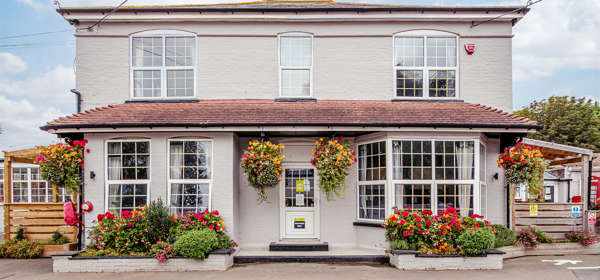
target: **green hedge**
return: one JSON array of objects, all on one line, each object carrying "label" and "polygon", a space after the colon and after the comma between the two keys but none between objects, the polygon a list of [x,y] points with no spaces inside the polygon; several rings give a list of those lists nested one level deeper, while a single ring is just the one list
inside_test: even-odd
[{"label": "green hedge", "polygon": [[492,230],[487,228],[480,228],[475,230],[468,230],[461,234],[458,238],[457,242],[466,255],[478,255],[485,254],[487,250],[494,247],[494,234]]},{"label": "green hedge", "polygon": [[178,237],[174,245],[174,248],[177,253],[187,258],[204,259],[210,252],[219,247],[219,238],[216,232],[212,230],[208,229],[203,229],[199,230],[189,231]]}]

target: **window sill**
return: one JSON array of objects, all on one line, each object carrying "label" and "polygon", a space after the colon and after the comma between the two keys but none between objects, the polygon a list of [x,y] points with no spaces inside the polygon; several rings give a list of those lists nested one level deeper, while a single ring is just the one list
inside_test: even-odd
[{"label": "window sill", "polygon": [[306,97],[281,97],[279,98],[275,98],[275,102],[316,102],[317,100],[316,98]]},{"label": "window sill", "polygon": [[354,221],[353,224],[354,226],[371,227],[379,228],[383,228],[382,225],[383,221],[380,223],[379,223],[372,221]]},{"label": "window sill", "polygon": [[395,97],[390,100],[393,102],[464,102],[464,100],[453,97],[449,98],[424,98],[426,97],[420,98],[403,98]]}]

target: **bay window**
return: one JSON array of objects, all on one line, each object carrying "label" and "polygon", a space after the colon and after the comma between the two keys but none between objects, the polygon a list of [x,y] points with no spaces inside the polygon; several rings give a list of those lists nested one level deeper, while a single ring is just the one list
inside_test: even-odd
[{"label": "bay window", "polygon": [[166,33],[158,31],[151,31],[138,34],[131,38],[131,45],[132,53],[131,64],[132,98],[187,98],[195,96],[196,51],[196,40],[195,35],[189,33],[183,32],[170,31]]},{"label": "bay window", "polygon": [[207,140],[179,139],[171,139],[169,142],[169,202],[171,214],[182,215],[188,212],[200,212],[210,208],[211,167],[212,153],[212,142]]},{"label": "bay window", "polygon": [[475,166],[475,153],[474,149],[475,141],[469,140],[398,140],[392,142],[393,183],[395,198],[395,205],[401,208],[408,208],[422,210],[428,209],[439,212],[444,210],[448,207],[455,207],[461,215],[472,215],[474,211]]},{"label": "bay window", "polygon": [[386,199],[386,142],[382,141],[366,144],[358,145],[358,210],[358,218],[368,220],[381,220],[385,219]]},{"label": "bay window", "polygon": [[413,32],[407,32],[394,37],[394,68],[396,80],[396,97],[423,98],[453,98],[458,96],[457,92],[458,88],[457,84],[458,78],[457,41],[457,37],[441,32],[434,32],[425,36],[421,36]]},{"label": "bay window", "polygon": [[312,94],[312,65],[313,39],[311,35],[302,33],[287,33],[279,37],[280,94],[281,97],[310,97]]},{"label": "bay window", "polygon": [[143,206],[148,203],[150,178],[150,141],[146,140],[131,140],[112,140],[107,142],[106,158],[107,164],[106,183],[107,181],[107,210],[116,213],[120,213],[125,210],[130,211],[137,207]]}]

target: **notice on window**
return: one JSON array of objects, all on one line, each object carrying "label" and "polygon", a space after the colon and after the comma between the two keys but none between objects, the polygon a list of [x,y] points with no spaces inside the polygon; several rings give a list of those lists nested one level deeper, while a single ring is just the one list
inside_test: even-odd
[{"label": "notice on window", "polygon": [[580,217],[580,206],[572,206],[571,209],[571,216],[574,218],[576,218]]},{"label": "notice on window", "polygon": [[530,204],[529,209],[529,216],[538,216],[538,205],[536,204]]},{"label": "notice on window", "polygon": [[299,180],[296,180],[295,187],[296,185],[296,192],[304,192],[305,190],[305,180],[303,179]]},{"label": "notice on window", "polygon": [[305,206],[304,194],[302,193],[300,193],[295,195],[295,199],[296,201],[295,206],[297,206],[301,207]]}]

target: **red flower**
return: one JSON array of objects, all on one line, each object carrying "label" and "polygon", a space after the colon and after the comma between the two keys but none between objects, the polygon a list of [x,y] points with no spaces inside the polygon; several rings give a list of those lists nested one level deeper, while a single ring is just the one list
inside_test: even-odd
[{"label": "red flower", "polygon": [[107,216],[104,214],[98,214],[97,218],[98,222],[100,222]]},{"label": "red flower", "polygon": [[402,220],[398,223],[401,225],[407,224],[406,223],[406,221],[404,220]]},{"label": "red flower", "polygon": [[209,229],[211,229],[211,231],[214,227],[215,226],[211,224],[210,226],[209,224]]},{"label": "red flower", "polygon": [[408,211],[404,211],[402,214],[405,218],[409,216],[410,213]]},{"label": "red flower", "polygon": [[343,141],[344,137],[343,139],[343,136],[340,136],[339,139],[339,141]]},{"label": "red flower", "polygon": [[218,217],[219,213],[217,210],[216,211],[215,209],[212,213],[212,215],[217,215]]},{"label": "red flower", "polygon": [[432,224],[428,219],[425,223],[427,226],[431,226]]}]

